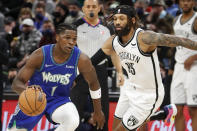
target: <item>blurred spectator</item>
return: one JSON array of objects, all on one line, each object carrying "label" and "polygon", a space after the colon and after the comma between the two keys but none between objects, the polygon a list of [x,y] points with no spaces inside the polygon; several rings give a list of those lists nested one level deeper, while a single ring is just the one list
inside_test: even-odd
[{"label": "blurred spectator", "polygon": [[11,16],[16,20],[18,17],[19,11],[20,13],[21,8],[25,7],[26,8],[32,8],[32,2],[29,0],[13,0],[15,1],[11,0],[1,0],[5,9],[7,10],[4,12],[5,16]]},{"label": "blurred spectator", "polygon": [[4,30],[4,17],[3,13],[0,12],[0,32],[3,32]]},{"label": "blurred spectator", "polygon": [[68,24],[70,24],[74,22],[83,17],[83,14],[78,3],[76,2],[69,4],[68,9],[69,7],[69,14],[66,18],[64,22]]},{"label": "blurred spectator", "polygon": [[[28,18],[22,21],[22,32],[20,36],[14,39],[11,43],[12,53],[17,59],[18,60],[14,61],[12,61],[12,65],[15,62],[15,65],[18,67],[16,68],[20,68],[25,64],[28,57],[32,52],[38,48],[38,45],[41,39],[42,35],[39,31],[34,28],[34,25],[33,20],[32,20]],[[8,77],[11,79],[11,78],[9,75]]]},{"label": "blurred spectator", "polygon": [[38,1],[34,2],[32,10],[34,13],[36,5],[39,3],[44,4],[45,5],[45,9],[47,13],[52,14],[53,10],[54,10],[56,5],[54,1],[55,0],[36,0]]},{"label": "blurred spectator", "polygon": [[166,18],[171,18],[171,21],[173,21],[173,17],[168,14],[165,9],[166,6],[163,0],[154,0],[154,3],[152,9],[150,13],[147,17],[146,21],[148,22],[147,27],[147,28],[151,30],[156,31],[156,27],[155,25],[159,19]]},{"label": "blurred spectator", "polygon": [[30,8],[28,8],[24,7],[26,8],[21,8],[18,19],[19,24],[21,25],[23,20],[27,18],[31,18],[32,20],[33,17],[32,12]]},{"label": "blurred spectator", "polygon": [[45,5],[41,3],[38,3],[35,8],[35,20],[34,24],[37,30],[41,30],[42,25],[45,20],[52,20],[50,15],[45,11]]},{"label": "blurred spectator", "polygon": [[175,3],[175,0],[165,0],[165,3],[167,7],[166,9],[167,13],[174,17],[177,16],[177,12],[179,11],[179,7],[178,4]]},{"label": "blurred spectator", "polygon": [[55,9],[56,10],[52,13],[53,17],[54,15],[53,22],[55,26],[55,27],[61,23],[63,23],[65,19],[68,15],[69,14],[69,10],[68,10],[67,6],[66,6],[62,4],[58,4]]},{"label": "blurred spectator", "polygon": [[61,4],[68,7],[70,3],[78,1],[76,0],[59,0],[59,4]]},{"label": "blurred spectator", "polygon": [[148,12],[146,12],[146,10],[149,4],[149,0],[136,0],[136,2],[134,4],[134,8],[135,8],[141,23],[143,24],[145,30],[146,26],[146,17],[148,16]]},{"label": "blurred spectator", "polygon": [[0,37],[4,39],[10,44],[11,40],[12,42],[13,36],[13,29],[16,25],[16,24],[15,20],[11,17],[5,17],[4,22],[4,31],[2,32],[0,32]]},{"label": "blurred spectator", "polygon": [[41,33],[42,31],[42,37],[40,41],[39,46],[40,47],[47,44],[52,44],[56,43],[55,34],[55,29],[53,24],[52,21],[48,20],[46,20],[45,22],[44,20],[44,24],[43,22]]},{"label": "blurred spectator", "polygon": [[33,16],[30,8],[24,7],[26,8],[21,8],[18,19],[17,19],[15,28],[13,30],[13,36],[16,37],[20,35],[21,34],[22,26],[22,21],[27,18],[33,19]]},{"label": "blurred spectator", "polygon": [[[9,51],[8,48],[8,44],[5,40],[1,39],[0,40],[0,117],[1,119],[2,117],[2,107],[3,93],[3,83],[2,78],[3,80],[2,75],[3,77],[2,70],[2,66],[3,64],[7,64],[8,62]],[[2,123],[0,118],[0,128],[1,130],[2,128]]]}]

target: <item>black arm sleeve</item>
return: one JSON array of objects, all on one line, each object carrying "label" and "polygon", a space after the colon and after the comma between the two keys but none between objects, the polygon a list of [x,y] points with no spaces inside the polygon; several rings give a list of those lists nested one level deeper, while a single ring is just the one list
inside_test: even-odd
[{"label": "black arm sleeve", "polygon": [[105,58],[109,58],[108,57],[102,50],[103,49],[99,49],[91,58],[91,61],[94,66],[95,66],[105,59]]}]

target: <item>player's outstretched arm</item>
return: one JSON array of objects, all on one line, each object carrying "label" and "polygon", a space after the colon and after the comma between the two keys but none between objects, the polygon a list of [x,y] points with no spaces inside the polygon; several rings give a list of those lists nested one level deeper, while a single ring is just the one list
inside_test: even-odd
[{"label": "player's outstretched arm", "polygon": [[114,37],[115,36],[111,36],[104,44],[102,48],[97,51],[91,58],[92,64],[95,66],[101,62],[102,61],[109,56],[111,56],[111,57],[113,64],[115,67],[118,73],[118,78],[119,82],[118,84],[119,86],[123,85],[124,81],[123,73],[122,72],[122,68],[119,56],[116,53],[112,47],[112,41]]},{"label": "player's outstretched arm", "polygon": [[119,86],[123,85],[124,81],[123,73],[120,59],[119,57],[116,53],[112,46],[112,42],[114,38],[114,36],[111,36],[104,44],[102,47],[102,50],[105,54],[110,56],[113,64],[115,67],[117,71],[118,75],[118,80],[119,80],[118,84]]},{"label": "player's outstretched arm", "polygon": [[26,63],[19,71],[12,84],[12,89],[18,94],[22,93],[22,91],[26,89],[27,85],[26,87],[27,82],[31,77],[33,74],[35,70],[35,69],[39,69],[42,63],[43,55],[42,56],[42,51],[43,50],[39,49],[34,52],[30,56]]},{"label": "player's outstretched arm", "polygon": [[193,41],[189,39],[180,37],[173,35],[164,34],[160,33],[156,33],[151,31],[142,31],[144,32],[140,32],[139,35],[138,40],[143,43],[147,45],[154,46],[167,46],[169,47],[182,46],[190,49],[197,50],[197,42],[195,41]]},{"label": "player's outstretched arm", "polygon": [[102,111],[101,104],[101,99],[100,101],[101,95],[101,90],[100,85],[98,81],[95,69],[91,62],[91,61],[88,57],[88,56],[81,52],[79,60],[78,65],[79,72],[83,75],[85,79],[88,83],[90,88],[90,94],[93,101],[94,111],[93,115],[93,119],[95,126],[97,123],[97,128],[100,129],[102,129],[104,125],[105,121],[105,119],[104,115]]}]

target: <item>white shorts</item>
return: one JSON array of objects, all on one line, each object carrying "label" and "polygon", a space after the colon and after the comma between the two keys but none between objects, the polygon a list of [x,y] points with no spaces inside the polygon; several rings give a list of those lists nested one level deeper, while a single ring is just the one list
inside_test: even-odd
[{"label": "white shorts", "polygon": [[174,72],[171,85],[171,103],[183,105],[187,104],[189,106],[196,106],[197,104],[197,64],[194,64],[189,71],[185,70],[184,68],[184,64],[176,63],[175,65]]},{"label": "white shorts", "polygon": [[130,130],[136,129],[137,128],[142,125],[145,121],[149,119],[152,114],[159,108],[162,103],[164,96],[164,89],[163,87],[158,89],[158,93],[156,93],[156,89],[147,89],[145,90],[139,89],[132,85],[126,79],[125,82],[123,86],[121,87],[120,88],[120,95],[117,106],[116,107],[115,114],[114,116],[119,119],[122,119],[122,122],[125,127]]}]

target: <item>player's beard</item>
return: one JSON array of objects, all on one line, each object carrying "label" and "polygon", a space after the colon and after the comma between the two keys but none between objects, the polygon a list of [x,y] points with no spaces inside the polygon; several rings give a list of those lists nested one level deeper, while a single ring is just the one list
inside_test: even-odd
[{"label": "player's beard", "polygon": [[124,28],[121,29],[123,30],[116,30],[115,28],[115,34],[120,37],[125,36],[129,34],[132,27],[132,24],[130,22],[126,24]]},{"label": "player's beard", "polygon": [[182,11],[186,14],[188,14],[193,10],[193,6],[192,8],[188,8],[188,10],[184,10]]}]

